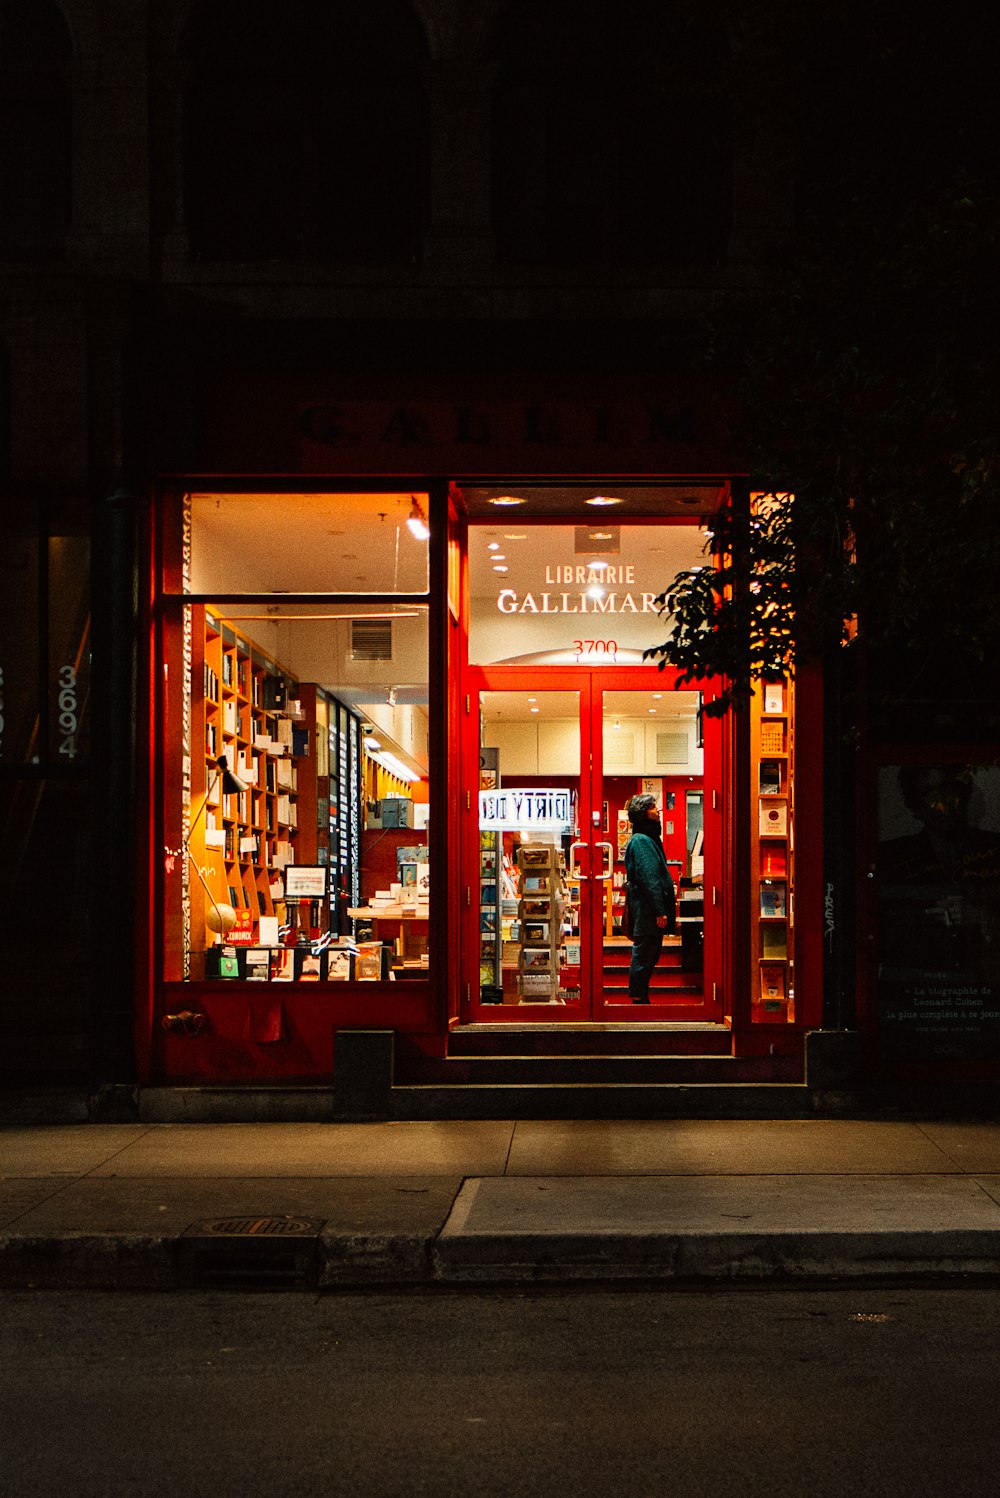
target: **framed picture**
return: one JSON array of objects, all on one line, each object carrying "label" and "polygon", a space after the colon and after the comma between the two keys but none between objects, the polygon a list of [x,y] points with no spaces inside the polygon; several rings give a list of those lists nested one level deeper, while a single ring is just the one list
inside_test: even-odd
[{"label": "framed picture", "polygon": [[522,970],[526,972],[546,972],[552,967],[552,954],[549,947],[523,947],[522,952]]},{"label": "framed picture", "polygon": [[327,892],[328,867],[321,865],[300,865],[288,864],[284,871],[284,896],[285,900],[306,899],[325,899]]}]

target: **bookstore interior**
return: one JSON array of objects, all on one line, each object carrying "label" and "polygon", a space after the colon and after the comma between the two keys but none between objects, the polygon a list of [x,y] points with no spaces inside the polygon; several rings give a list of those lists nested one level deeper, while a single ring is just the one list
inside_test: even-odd
[{"label": "bookstore interior", "polygon": [[[165,853],[157,904],[162,936],[163,1028],[225,989],[284,984],[283,994],[359,995],[376,1022],[437,973],[462,1020],[727,1019],[737,923],[744,934],[740,960],[750,976],[746,1023],[767,1028],[795,1024],[795,701],[791,679],[760,684],[740,757],[734,755],[729,720],[704,712],[712,688],[681,682],[643,654],[667,629],[656,598],[678,570],[704,566],[707,519],[725,496],[717,489],[621,489],[603,495],[581,484],[566,490],[451,487],[442,615],[447,618],[448,665],[431,660],[430,495],[426,492],[179,492],[163,507],[160,596],[162,692],[152,710],[163,726],[160,812]],[[645,1012],[630,1005],[624,864],[630,796],[651,792],[660,808],[664,850],[678,894],[678,929],[666,938]],[[432,818],[450,820],[447,890],[435,888]],[[433,786],[447,786],[444,810],[432,803]],[[445,689],[432,692],[432,672],[448,673]],[[433,755],[444,755],[447,775],[434,776]]]}]

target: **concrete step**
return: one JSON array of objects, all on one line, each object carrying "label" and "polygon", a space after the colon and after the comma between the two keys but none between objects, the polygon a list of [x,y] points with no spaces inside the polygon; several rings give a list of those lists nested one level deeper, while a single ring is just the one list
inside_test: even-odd
[{"label": "concrete step", "polygon": [[801,1064],[796,1057],[760,1057],[738,1058],[728,1055],[516,1055],[456,1056],[423,1059],[409,1079],[397,1067],[397,1084],[413,1081],[424,1085],[581,1087],[596,1084],[622,1087],[673,1084],[731,1084],[745,1082],[801,1082]]},{"label": "concrete step", "polygon": [[[503,1022],[484,1022],[455,1028],[449,1033],[448,1052],[451,1057],[504,1055],[533,1056],[642,1056],[701,1055],[729,1056],[733,1042],[728,1026],[703,1021],[671,1022],[643,1018],[613,1023],[540,1021],[531,1023]],[[401,1054],[401,1040],[397,1045],[397,1060]]]}]

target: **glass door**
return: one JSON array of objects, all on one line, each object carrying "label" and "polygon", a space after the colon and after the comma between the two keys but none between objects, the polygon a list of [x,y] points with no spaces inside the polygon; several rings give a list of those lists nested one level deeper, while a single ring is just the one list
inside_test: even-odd
[{"label": "glass door", "polygon": [[[671,690],[661,677],[641,686],[608,686],[596,676],[593,694],[594,732],[595,827],[600,826],[601,856],[595,861],[593,927],[593,1017],[607,1019],[685,1020],[705,1018],[705,856],[704,815],[705,758],[700,695],[695,691]],[[641,948],[635,948],[626,924],[625,848],[633,831],[627,810],[633,797],[649,796],[659,813],[658,821],[645,817],[639,826],[661,846],[673,893],[665,898],[666,925],[647,922]]]},{"label": "glass door", "polygon": [[583,694],[578,686],[570,690],[511,687],[479,690],[478,844],[474,884],[478,930],[478,1003],[480,1019],[581,1016],[589,997],[586,910],[581,901],[581,866],[587,862],[580,833],[586,814],[587,779],[580,771],[590,758],[584,752]]},{"label": "glass door", "polygon": [[[468,934],[475,952],[469,989],[469,1018],[477,1021],[572,1020],[613,1022],[711,1020],[705,996],[705,763],[699,693],[672,690],[660,672],[492,669],[474,673],[468,701],[476,720],[476,802],[469,796],[470,826],[475,826]],[[649,983],[633,969],[633,943],[625,923],[624,850],[632,831],[627,809],[633,796],[650,795],[661,812],[658,833],[676,899],[673,915],[654,953],[644,947]],[[709,818],[713,842],[721,842],[716,817]],[[721,797],[713,785],[712,804],[717,813]],[[715,894],[709,923],[719,918]],[[648,1005],[633,1000],[648,989]]]}]

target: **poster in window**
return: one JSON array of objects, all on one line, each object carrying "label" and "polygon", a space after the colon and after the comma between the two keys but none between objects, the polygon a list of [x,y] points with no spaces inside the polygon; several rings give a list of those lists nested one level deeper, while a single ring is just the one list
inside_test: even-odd
[{"label": "poster in window", "polygon": [[875,857],[877,984],[880,1047],[887,1060],[1000,1059],[1000,768],[955,761],[883,766],[878,773],[878,842]]}]

